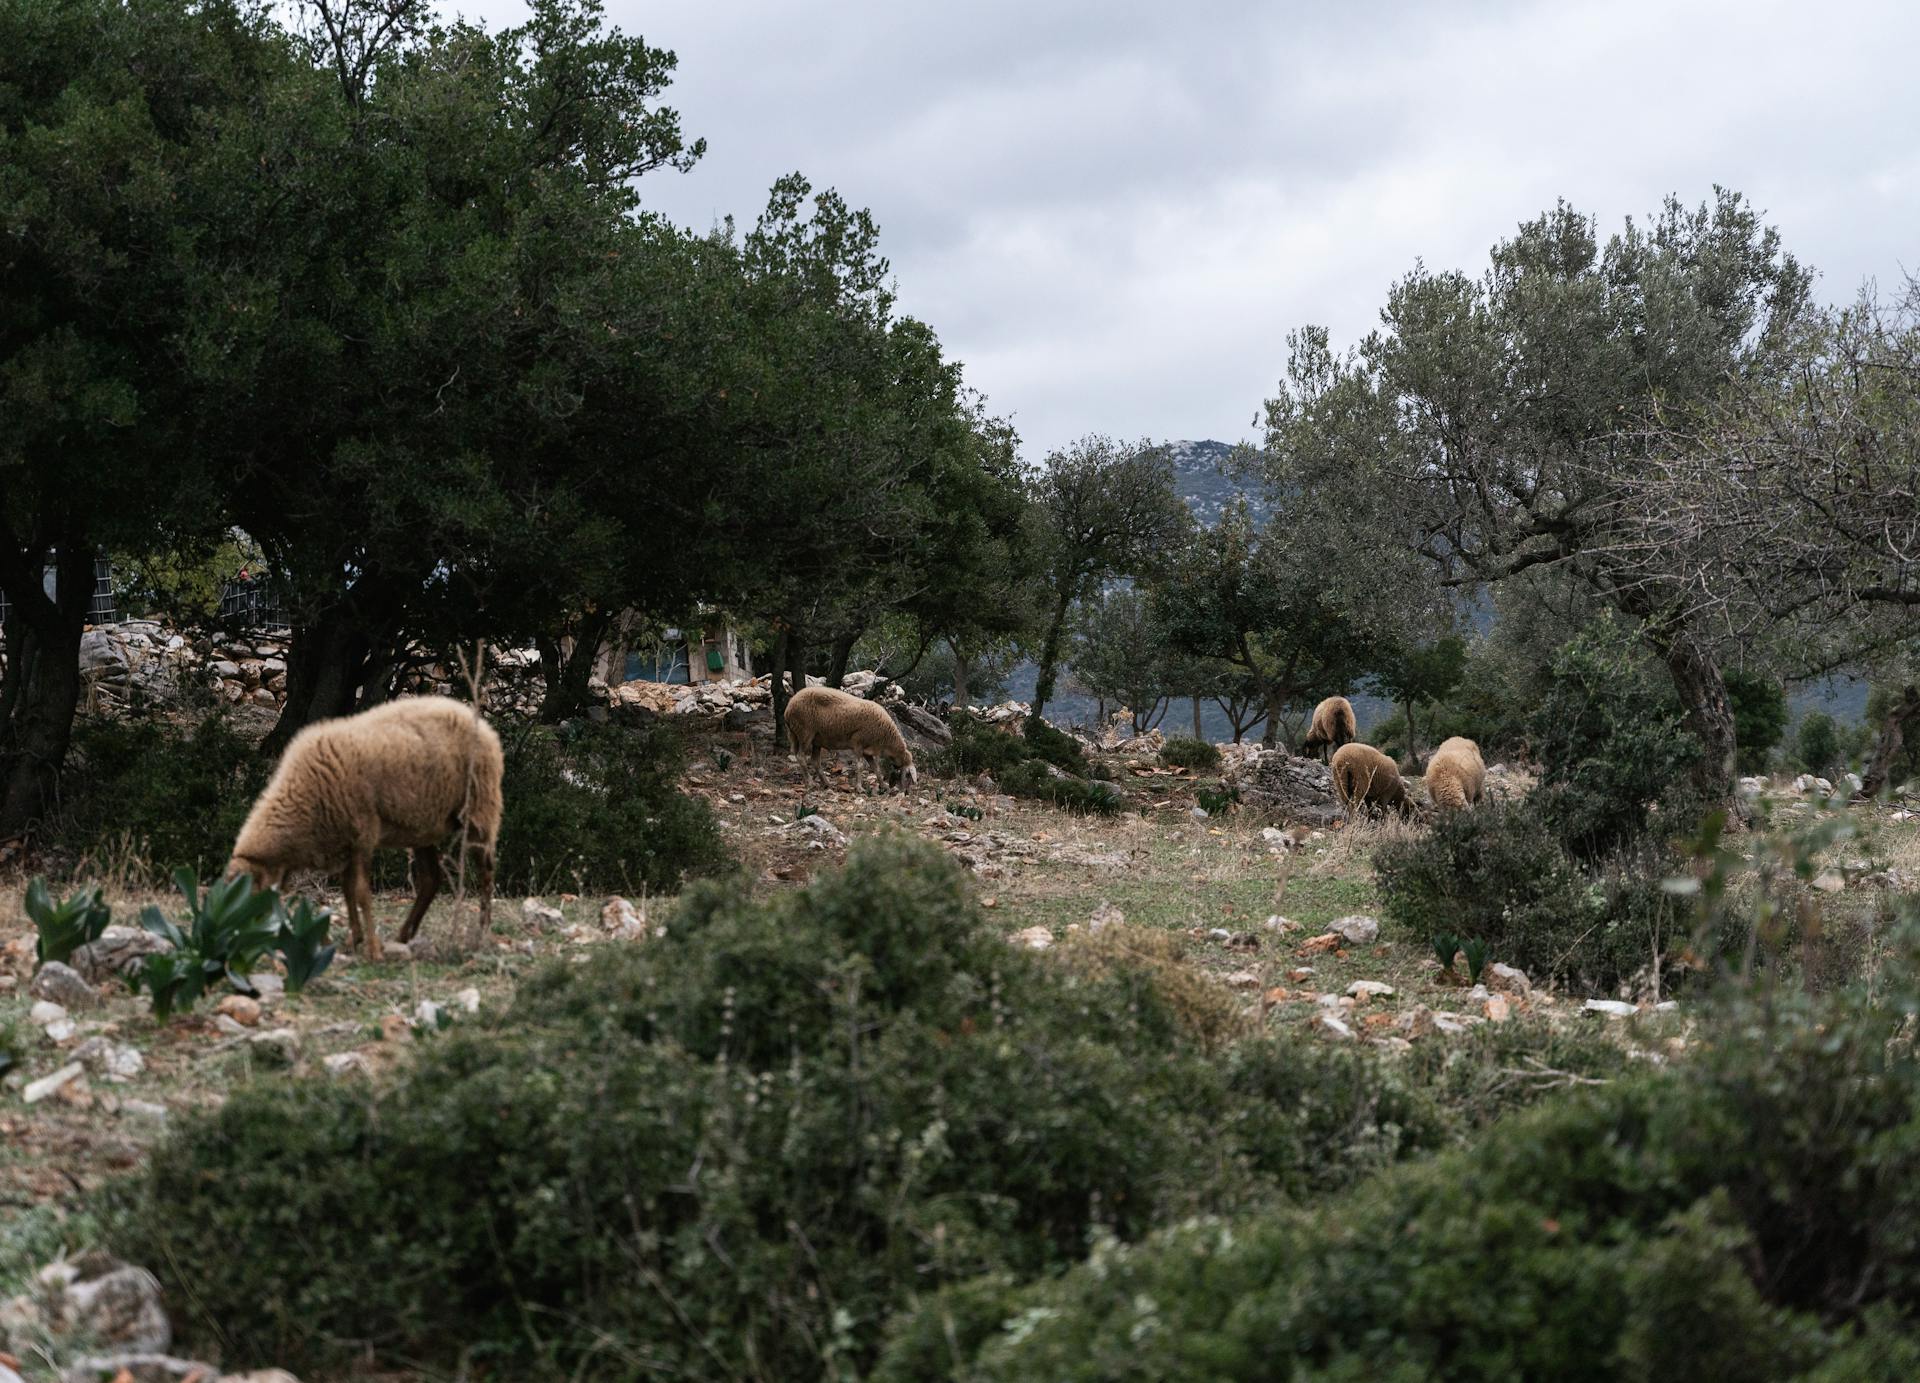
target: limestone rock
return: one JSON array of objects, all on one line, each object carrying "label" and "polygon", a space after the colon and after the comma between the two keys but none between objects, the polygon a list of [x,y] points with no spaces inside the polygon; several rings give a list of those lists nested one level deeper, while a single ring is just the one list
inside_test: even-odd
[{"label": "limestone rock", "polygon": [[1329,924],[1329,930],[1337,934],[1350,945],[1370,945],[1378,939],[1380,927],[1378,920],[1366,915],[1349,915],[1335,920]]},{"label": "limestone rock", "polygon": [[1318,761],[1295,756],[1275,749],[1245,759],[1237,770],[1230,770],[1227,779],[1238,787],[1242,804],[1251,810],[1271,812],[1293,822],[1325,827],[1341,819],[1342,815],[1335,801],[1330,770]]},{"label": "limestone rock", "polygon": [[76,949],[69,958],[69,965],[90,983],[97,984],[110,979],[127,977],[140,970],[148,956],[172,950],[170,942],[143,929],[110,924],[96,941]]},{"label": "limestone rock", "polygon": [[58,1004],[70,1011],[97,1006],[100,1001],[97,991],[76,971],[64,963],[51,961],[40,967],[29,985],[29,993],[35,998]]}]

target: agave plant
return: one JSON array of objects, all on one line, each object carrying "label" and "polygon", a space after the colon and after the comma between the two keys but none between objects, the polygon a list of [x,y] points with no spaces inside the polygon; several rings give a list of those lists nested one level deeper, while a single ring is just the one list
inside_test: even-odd
[{"label": "agave plant", "polygon": [[1470,983],[1478,984],[1489,954],[1487,944],[1483,939],[1475,938],[1463,942],[1461,948],[1465,957],[1468,969],[1468,976]]},{"label": "agave plant", "polygon": [[298,992],[327,969],[335,954],[335,947],[328,942],[333,913],[327,909],[314,910],[307,899],[301,898],[291,910],[283,908],[278,912],[279,929],[276,948],[283,960],[286,971],[286,986],[289,992]]},{"label": "agave plant", "polygon": [[80,890],[59,903],[54,903],[44,878],[36,877],[28,884],[24,900],[26,912],[37,928],[37,963],[66,962],[75,950],[98,939],[110,921],[110,908],[103,902],[98,888]]},{"label": "agave plant", "polygon": [[187,904],[187,928],[176,925],[158,906],[148,906],[141,914],[141,927],[171,944],[173,951],[149,957],[144,967],[129,981],[136,992],[144,985],[152,995],[155,1015],[164,1018],[180,1005],[190,1007],[210,986],[224,979],[236,992],[255,994],[250,975],[257,962],[275,949],[281,934],[278,896],[273,890],[256,891],[246,875],[214,883],[202,896],[196,871],[183,867],[174,878]]}]

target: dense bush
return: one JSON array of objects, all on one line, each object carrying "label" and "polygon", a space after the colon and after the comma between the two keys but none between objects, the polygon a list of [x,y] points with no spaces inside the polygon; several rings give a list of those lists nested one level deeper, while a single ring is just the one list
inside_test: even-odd
[{"label": "dense bush", "polygon": [[505,750],[504,789],[505,809],[497,862],[498,887],[507,892],[548,892],[562,888],[578,890],[671,891],[687,877],[713,873],[727,862],[714,817],[704,804],[677,790],[683,748],[672,728],[656,724],[638,728],[595,724],[582,720],[555,727],[526,723],[500,726]]},{"label": "dense bush", "polygon": [[1091,1234],[1129,1240],[1195,1214],[1254,1210],[1283,1193],[1316,1191],[1454,1139],[1454,1114],[1420,1085],[1366,1054],[1271,1036],[1220,1047],[1232,1018],[1165,965],[1171,943],[1090,936],[1045,957],[1013,949],[979,919],[959,873],[938,851],[897,839],[858,843],[844,871],[762,904],[710,883],[690,890],[661,941],[544,972],[490,1028],[451,1032],[388,1092],[317,1080],[251,1088],[177,1131],[115,1203],[114,1246],[169,1277],[190,1335],[224,1340],[227,1355],[318,1370],[364,1351],[450,1374],[465,1360],[497,1377],[633,1377],[635,1359],[666,1376],[816,1377],[864,1370],[890,1314],[921,1293],[983,1274],[1024,1282],[1079,1261]]},{"label": "dense bush", "polygon": [[1676,867],[1656,855],[1635,860],[1631,869],[1618,859],[1611,870],[1593,877],[1568,855],[1529,803],[1509,805],[1489,801],[1473,811],[1443,815],[1426,834],[1383,843],[1375,852],[1374,865],[1388,918],[1416,945],[1446,934],[1487,943],[1489,959],[1519,966],[1536,979],[1551,977],[1591,991],[1609,991],[1650,965],[1657,945],[1667,964],[1678,961],[1691,929],[1659,882]]},{"label": "dense bush", "polygon": [[185,866],[207,876],[224,868],[238,831],[271,766],[259,761],[251,741],[225,716],[215,713],[185,727],[157,717],[83,721],[75,728],[72,769],[65,775],[59,841],[99,864],[130,848],[160,879]]},{"label": "dense bush", "polygon": [[1223,759],[1217,747],[1202,739],[1176,736],[1168,739],[1159,756],[1161,762],[1169,766],[1200,770],[1218,769]]},{"label": "dense bush", "polygon": [[926,765],[929,772],[944,776],[968,776],[985,772],[996,777],[1028,757],[1025,740],[987,723],[964,711],[957,711],[948,718],[953,733],[949,745],[929,757]]},{"label": "dense bush", "polygon": [[1725,686],[1734,717],[1737,749],[1736,768],[1741,774],[1760,774],[1766,772],[1774,750],[1784,738],[1789,716],[1784,690],[1778,681],[1759,674],[1731,669],[1724,674]]},{"label": "dense bush", "polygon": [[1083,814],[1114,815],[1121,811],[1126,801],[1120,791],[1110,783],[1076,776],[1057,770],[1049,762],[1039,759],[1027,759],[1001,774],[998,780],[1003,791],[1011,795],[1046,801],[1070,812]]},{"label": "dense bush", "polygon": [[1907,1377],[1920,1353],[1911,1323],[1920,1303],[1920,1074],[1906,1020],[1916,995],[1878,1003],[1852,992],[1819,1006],[1796,1000],[1736,1008],[1712,1047],[1672,1073],[1617,1080],[1506,1120],[1468,1149],[1391,1171],[1321,1208],[1183,1228],[1136,1247],[1110,1241],[1064,1278],[1022,1289],[986,1279],[934,1298],[897,1328],[880,1376],[1027,1379],[1493,1378],[1888,1379]]},{"label": "dense bush", "polygon": [[[1698,741],[1684,727],[1684,715],[1670,686],[1649,669],[1631,631],[1609,617],[1598,619],[1556,652],[1551,663],[1551,683],[1536,722],[1536,750],[1543,768],[1536,806],[1561,842],[1586,860],[1602,859],[1648,833],[1655,803],[1666,803],[1676,817],[1688,817],[1688,773],[1702,752]],[[1683,819],[1676,824],[1689,830],[1695,822]]]},{"label": "dense bush", "polygon": [[1023,735],[1030,757],[1040,759],[1076,776],[1087,777],[1088,767],[1084,749],[1075,737],[1037,718],[1029,716],[1024,725]]},{"label": "dense bush", "polygon": [[1795,754],[1800,763],[1809,771],[1818,774],[1828,773],[1842,764],[1839,729],[1832,716],[1825,712],[1816,710],[1805,714],[1796,731]]}]

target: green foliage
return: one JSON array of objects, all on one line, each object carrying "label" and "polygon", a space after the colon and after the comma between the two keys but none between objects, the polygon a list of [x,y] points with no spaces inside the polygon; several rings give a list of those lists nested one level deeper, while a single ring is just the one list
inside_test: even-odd
[{"label": "green foliage", "polygon": [[1169,648],[1166,633],[1157,620],[1146,596],[1136,587],[1126,586],[1100,591],[1083,601],[1076,614],[1068,665],[1077,681],[1110,708],[1123,707],[1130,712],[1133,732],[1138,735],[1156,723],[1169,698],[1178,690],[1183,679],[1178,656]]},{"label": "green foliage", "polygon": [[81,889],[59,903],[53,901],[44,878],[36,876],[28,884],[24,898],[24,909],[37,930],[36,963],[65,962],[76,949],[97,940],[110,922],[112,910],[102,901],[100,888]]},{"label": "green foliage", "polygon": [[1613,853],[1649,832],[1653,805],[1662,801],[1684,815],[1688,772],[1701,755],[1700,743],[1684,728],[1682,711],[1670,688],[1650,673],[1629,626],[1608,616],[1597,620],[1553,655],[1550,687],[1537,717],[1535,746],[1543,767],[1536,807],[1559,840],[1584,859],[1596,860]]},{"label": "green foliage", "polygon": [[0,1018],[0,1077],[4,1077],[12,1068],[21,1062],[27,1049],[17,1022],[11,1017]]},{"label": "green foliage", "polygon": [[1036,758],[1075,775],[1086,776],[1089,769],[1084,750],[1077,738],[1036,717],[1029,717],[1024,724],[1023,733],[1029,757]]},{"label": "green foliage", "polygon": [[1475,810],[1444,815],[1423,835],[1381,845],[1373,862],[1387,917],[1411,940],[1430,942],[1449,968],[1455,951],[1466,951],[1470,971],[1477,973],[1473,955],[1518,966],[1536,978],[1550,977],[1595,990],[1610,990],[1649,965],[1658,941],[1665,961],[1674,965],[1692,930],[1658,885],[1662,871],[1656,864],[1590,879],[1553,837],[1530,804],[1510,805],[1487,801]]},{"label": "green foliage", "polygon": [[156,905],[149,905],[141,914],[141,927],[168,942],[173,950],[148,956],[128,982],[134,993],[147,989],[155,1016],[164,1021],[177,1008],[190,1008],[209,987],[225,980],[239,993],[254,993],[250,975],[262,958],[276,949],[281,938],[283,913],[275,890],[255,891],[251,879],[244,874],[213,883],[202,896],[196,872],[182,867],[174,877],[187,905],[187,926],[183,931]]},{"label": "green foliage", "polygon": [[997,776],[1022,761],[1027,755],[1026,742],[1023,737],[1007,733],[964,711],[956,711],[947,719],[953,733],[949,746],[928,757],[927,765],[930,772],[948,776],[970,776],[983,772]]},{"label": "green foliage", "polygon": [[1214,770],[1220,766],[1222,759],[1218,748],[1205,740],[1189,737],[1174,736],[1168,739],[1159,756],[1161,762],[1166,765],[1197,770]]},{"label": "green foliage", "polygon": [[1221,782],[1209,782],[1196,785],[1194,791],[1195,803],[1211,815],[1219,815],[1227,812],[1240,800],[1238,788]]},{"label": "green foliage", "polygon": [[284,963],[287,992],[296,993],[328,969],[335,954],[335,947],[328,943],[333,915],[329,909],[314,910],[309,900],[302,897],[291,910],[284,909],[279,916],[275,948]]},{"label": "green foliage", "polygon": [[1822,774],[1829,772],[1842,764],[1839,728],[1832,716],[1825,712],[1816,710],[1805,714],[1796,731],[1795,749],[1796,757],[1811,773]]},{"label": "green foliage", "polygon": [[633,728],[578,721],[554,727],[523,723],[504,734],[504,817],[496,865],[501,889],[538,894],[559,889],[671,892],[686,878],[720,871],[727,858],[714,818],[704,804],[678,791],[682,744],[671,728],[656,723]]},{"label": "green foliage", "polygon": [[1784,738],[1789,716],[1784,689],[1778,681],[1760,674],[1735,669],[1722,674],[1734,716],[1737,748],[1736,768],[1742,774],[1765,773],[1773,751]]},{"label": "green foliage", "polygon": [[1074,776],[1057,769],[1043,759],[1026,759],[1002,773],[997,780],[1002,790],[1010,795],[1048,801],[1066,811],[1080,814],[1115,815],[1123,809],[1126,800],[1112,784]]},{"label": "green foliage", "polygon": [[1270,1378],[1277,1358],[1316,1377],[1525,1378],[1888,1378],[1920,1354],[1911,1321],[1920,1302],[1920,1213],[1910,1189],[1920,1166],[1920,1074],[1905,1029],[1916,998],[1909,985],[1875,1003],[1863,992],[1733,1003],[1704,1052],[1665,1074],[1622,1076],[1509,1119],[1468,1148],[1385,1173],[1312,1211],[1185,1227],[1139,1245],[1100,1242],[1086,1266],[1029,1288],[980,1281],[931,1299],[899,1327],[880,1377],[907,1379],[916,1368],[977,1379]]},{"label": "green foliage", "polygon": [[268,767],[230,719],[218,713],[200,719],[185,730],[157,717],[90,720],[74,736],[73,768],[63,798],[58,839],[77,852],[105,859],[128,845],[158,874],[183,866],[209,877],[223,867],[246,814],[266,780]]},{"label": "green foliage", "polygon": [[1472,937],[1462,942],[1460,949],[1465,959],[1470,983],[1478,984],[1488,958],[1488,947],[1484,938]]}]

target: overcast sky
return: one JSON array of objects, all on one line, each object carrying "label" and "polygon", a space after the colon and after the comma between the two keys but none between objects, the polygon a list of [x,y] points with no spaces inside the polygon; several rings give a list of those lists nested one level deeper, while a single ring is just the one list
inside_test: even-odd
[{"label": "overcast sky", "polygon": [[[1789,249],[1819,270],[1822,297],[1848,299],[1869,275],[1891,285],[1920,264],[1920,6],[1911,3],[1631,0],[1424,4],[1102,3],[731,0],[606,0],[611,20],[680,56],[669,101],[710,151],[691,174],[653,173],[641,186],[649,206],[700,230],[728,214],[751,224],[776,176],[797,170],[876,214],[905,310],[930,322],[996,411],[1014,418],[1029,460],[1088,431],[1166,439],[1242,439],[1283,368],[1287,330],[1314,321],[1347,343],[1374,325],[1388,285],[1415,262],[1479,270],[1491,244],[1562,196],[1610,229],[1674,192],[1696,203],[1718,182],[1746,193],[1780,228]],[[495,24],[523,17],[519,0],[462,0],[457,8]]]}]

